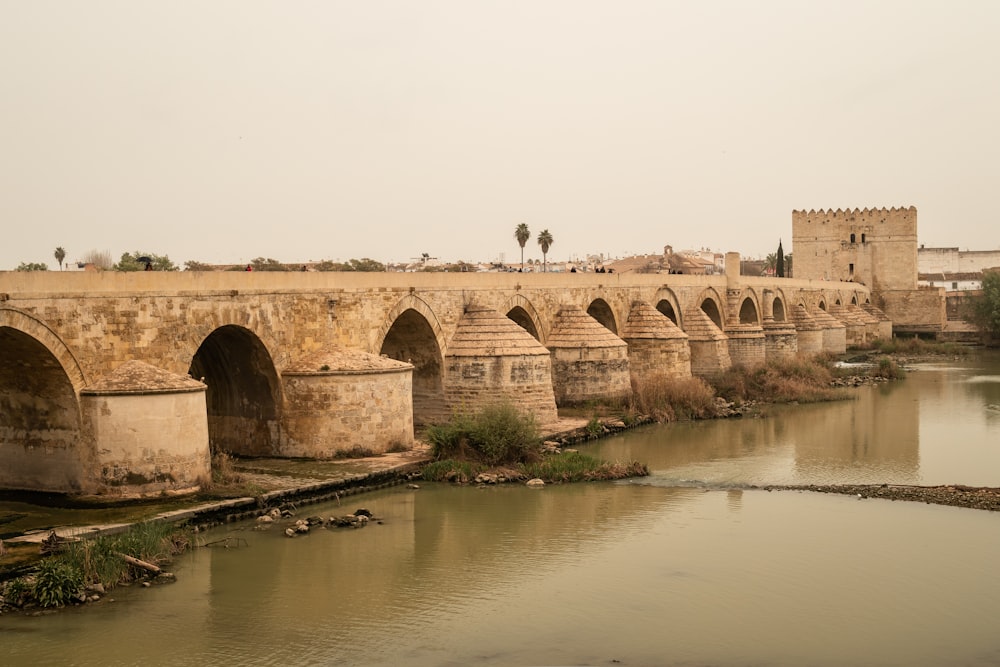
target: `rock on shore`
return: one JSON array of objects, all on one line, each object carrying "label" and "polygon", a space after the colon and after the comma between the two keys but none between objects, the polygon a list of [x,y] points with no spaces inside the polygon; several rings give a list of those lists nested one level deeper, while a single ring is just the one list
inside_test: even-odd
[{"label": "rock on shore", "polygon": [[814,485],[766,486],[766,490],[799,490],[850,495],[857,496],[860,500],[870,498],[920,502],[992,511],[1000,511],[1000,488],[986,487],[973,487],[958,485],[926,486],[881,484],[883,485]]}]

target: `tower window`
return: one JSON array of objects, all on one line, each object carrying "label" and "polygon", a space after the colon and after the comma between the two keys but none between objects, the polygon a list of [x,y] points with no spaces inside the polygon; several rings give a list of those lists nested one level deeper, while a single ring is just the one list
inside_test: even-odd
[{"label": "tower window", "polygon": [[850,243],[853,244],[856,242],[856,238],[854,233],[851,233],[850,236]]}]

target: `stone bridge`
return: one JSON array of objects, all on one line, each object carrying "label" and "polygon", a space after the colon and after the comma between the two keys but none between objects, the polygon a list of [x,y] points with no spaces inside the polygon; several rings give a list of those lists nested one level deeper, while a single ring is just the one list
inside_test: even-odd
[{"label": "stone bridge", "polygon": [[[203,272],[0,272],[0,488],[83,494],[140,495],[194,491],[210,477],[210,451],[249,456],[319,457],[375,453],[411,447],[414,427],[505,398],[534,413],[542,425],[555,421],[557,405],[628,398],[634,383],[718,374],[734,364],[757,365],[770,359],[842,351],[850,344],[891,335],[891,323],[871,305],[868,288],[855,283],[747,277],[734,272],[718,276],[646,274]],[[731,253],[726,264],[739,267],[739,256]]]}]

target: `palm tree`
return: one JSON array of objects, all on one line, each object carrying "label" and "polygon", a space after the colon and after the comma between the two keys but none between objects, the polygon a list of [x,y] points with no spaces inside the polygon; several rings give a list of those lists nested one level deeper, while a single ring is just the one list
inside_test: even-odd
[{"label": "palm tree", "polygon": [[520,245],[521,251],[521,266],[522,272],[524,267],[524,260],[523,256],[525,244],[530,238],[530,232],[526,223],[519,223],[515,230],[514,237]]},{"label": "palm tree", "polygon": [[550,247],[554,242],[551,233],[546,229],[538,234],[537,241],[541,248],[543,255],[543,272],[547,272],[547,263],[546,256]]},{"label": "palm tree", "polygon": [[63,261],[66,255],[65,249],[61,247],[57,247],[54,252],[54,256],[57,260],[60,266],[61,271],[63,267]]}]

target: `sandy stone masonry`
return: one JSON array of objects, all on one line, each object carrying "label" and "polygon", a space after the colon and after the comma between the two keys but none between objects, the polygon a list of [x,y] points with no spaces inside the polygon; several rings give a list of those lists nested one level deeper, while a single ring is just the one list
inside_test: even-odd
[{"label": "sandy stone masonry", "polygon": [[[793,339],[845,325],[809,323],[805,332],[787,314],[828,304],[871,306],[871,288],[860,283],[738,276],[602,274],[533,274],[193,272],[159,273],[0,272],[0,460],[10,465],[0,487],[78,493],[181,492],[198,486],[202,463],[169,468],[169,456],[203,457],[187,448],[204,437],[166,424],[206,424],[210,450],[252,455],[326,457],[352,452],[370,453],[405,448],[412,443],[414,426],[440,420],[461,405],[480,405],[501,396],[515,396],[544,423],[554,419],[554,403],[626,396],[633,378],[662,373],[677,377],[715,374],[730,365],[728,329],[744,338],[743,363],[761,363],[769,350],[786,355],[811,350]],[[119,449],[118,463],[106,466],[99,460],[110,443]],[[113,428],[101,426],[106,409],[126,419]],[[163,390],[178,378],[190,386]],[[560,313],[571,313],[576,325],[560,321]],[[113,392],[113,380],[130,390]],[[774,337],[768,349],[763,343],[769,330]]]}]

